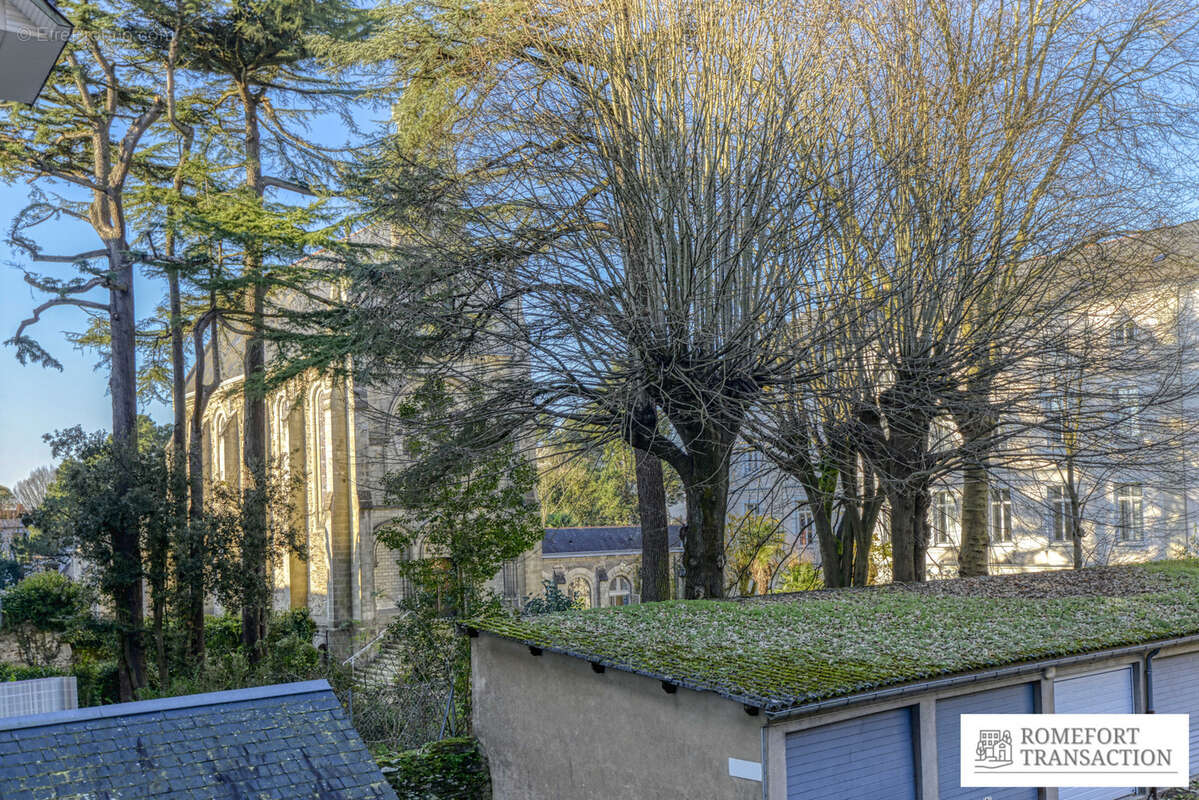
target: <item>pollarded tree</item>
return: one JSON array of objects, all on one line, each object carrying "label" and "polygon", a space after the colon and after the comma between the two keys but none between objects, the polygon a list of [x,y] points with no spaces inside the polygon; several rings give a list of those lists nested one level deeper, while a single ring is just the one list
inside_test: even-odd
[{"label": "pollarded tree", "polygon": [[[859,414],[862,440],[888,497],[897,581],[923,578],[930,484],[937,476],[962,465],[964,482],[962,574],[986,572],[989,458],[1006,433],[999,424],[1006,404],[1018,390],[1019,374],[1041,355],[1042,331],[1062,314],[1083,307],[1111,288],[1110,276],[1086,272],[1076,257],[1081,248],[1143,220],[1168,178],[1155,162],[1162,142],[1189,130],[1179,86],[1187,84],[1194,9],[1186,2],[995,5],[967,0],[918,0],[855,7],[844,41],[856,123],[853,136],[866,147],[836,175],[844,188],[834,200],[840,225],[848,229],[870,286],[880,289],[876,333],[869,346],[885,368],[884,383]],[[946,415],[956,423],[963,445],[945,459],[929,449],[935,420]]]},{"label": "pollarded tree", "polygon": [[[812,4],[597,2],[548,3],[459,4],[446,8],[409,4],[397,18],[394,50],[405,88],[396,115],[426,124],[399,132],[381,170],[368,170],[373,204],[397,231],[400,271],[374,265],[355,290],[347,330],[356,330],[360,354],[384,351],[374,330],[413,330],[389,356],[421,364],[419,341],[432,342],[439,356],[429,368],[468,385],[488,385],[495,398],[478,410],[515,431],[544,414],[579,432],[599,430],[667,462],[680,475],[687,500],[686,596],[722,596],[729,455],[751,406],[763,392],[793,379],[782,331],[796,322],[795,298],[812,284],[803,256],[815,232],[809,189],[824,177],[812,165],[813,140],[831,111],[811,101],[810,78],[820,66],[822,26],[834,24]],[[459,358],[464,353],[501,353],[509,367],[497,375],[495,360]]]}]

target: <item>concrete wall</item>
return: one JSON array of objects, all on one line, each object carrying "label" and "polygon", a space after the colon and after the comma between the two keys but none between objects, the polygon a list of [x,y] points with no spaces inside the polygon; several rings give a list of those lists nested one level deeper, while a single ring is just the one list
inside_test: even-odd
[{"label": "concrete wall", "polygon": [[620,798],[761,800],[762,783],[729,776],[729,757],[760,763],[763,716],[748,716],[741,705],[712,694],[681,689],[668,695],[657,680],[611,669],[597,675],[585,660],[555,654],[531,655],[528,647],[484,634],[472,640],[473,709],[474,729],[489,760],[495,800],[568,797],[572,800],[610,800]]}]

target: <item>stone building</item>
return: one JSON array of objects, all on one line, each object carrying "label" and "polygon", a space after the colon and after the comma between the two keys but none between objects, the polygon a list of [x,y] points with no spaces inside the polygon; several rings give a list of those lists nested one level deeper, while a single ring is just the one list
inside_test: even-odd
[{"label": "stone building", "polygon": [[[518,561],[506,566],[501,578],[505,597],[511,604],[522,603],[527,594],[539,594],[546,582],[588,607],[624,605],[640,601],[641,526],[599,526],[601,527],[548,528],[542,542]],[[671,575],[678,576],[682,552],[679,525],[673,525],[668,528]],[[514,594],[518,588],[523,588],[524,595]],[[676,595],[681,591],[676,585]]]},{"label": "stone building", "polygon": [[[426,556],[420,544],[408,552],[396,552],[378,539],[379,530],[402,513],[399,508],[385,504],[384,477],[410,463],[403,452],[397,408],[407,397],[404,375],[387,385],[360,383],[351,378],[311,374],[293,380],[267,397],[268,460],[289,492],[291,510],[306,557],[281,554],[272,572],[275,609],[307,608],[335,654],[348,654],[354,631],[376,631],[398,612],[398,603],[410,588],[398,569],[399,560]],[[209,396],[202,416],[203,470],[208,486],[222,484],[235,490],[242,485],[243,369],[243,336],[222,326],[206,351],[204,381]],[[187,380],[188,414],[193,413],[195,374]],[[477,362],[489,369],[506,369],[502,362],[492,357]],[[522,569],[522,583],[508,587],[513,597],[525,597]],[[355,239],[379,238],[380,231],[372,229],[355,234]],[[497,575],[492,588],[499,594],[503,588],[503,575]]]},{"label": "stone building", "polygon": [[[1104,246],[1099,264],[1120,283],[1120,293],[1062,321],[1088,329],[1084,364],[1075,375],[1067,361],[1031,368],[1036,385],[1021,388],[1027,396],[1005,422],[1018,432],[1004,439],[992,470],[987,516],[990,533],[989,567],[992,574],[1062,569],[1072,567],[1074,530],[1080,531],[1084,565],[1107,565],[1175,557],[1199,550],[1199,465],[1195,457],[1199,422],[1199,221],[1129,237]],[[811,519],[803,489],[750,447],[742,446],[734,456],[729,514],[759,514],[781,521],[799,557],[819,564],[820,552],[810,533]],[[927,574],[932,578],[956,576],[962,501],[960,471],[952,470],[932,487]],[[956,433],[946,417],[937,420],[931,437],[952,448]],[[1058,357],[1049,348],[1044,359]]]}]

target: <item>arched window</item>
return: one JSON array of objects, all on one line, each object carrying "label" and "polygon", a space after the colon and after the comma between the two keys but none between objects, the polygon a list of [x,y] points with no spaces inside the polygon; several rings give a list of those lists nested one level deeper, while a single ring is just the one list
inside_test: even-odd
[{"label": "arched window", "polygon": [[584,608],[590,608],[592,604],[591,584],[585,577],[577,576],[570,581],[568,592],[569,596],[580,604]]},{"label": "arched window", "polygon": [[333,491],[333,458],[332,435],[331,392],[326,388],[315,390],[311,396],[312,466],[310,477],[314,493],[315,508],[323,508],[326,497]]},{"label": "arched window", "polygon": [[224,481],[226,477],[225,444],[227,422],[223,413],[218,413],[214,418],[211,428],[211,451],[210,460],[212,477],[216,481]]},{"label": "arched window", "polygon": [[608,596],[609,600],[609,605],[614,606],[626,605],[632,603],[632,587],[630,581],[625,576],[616,576],[612,580],[609,586]]}]

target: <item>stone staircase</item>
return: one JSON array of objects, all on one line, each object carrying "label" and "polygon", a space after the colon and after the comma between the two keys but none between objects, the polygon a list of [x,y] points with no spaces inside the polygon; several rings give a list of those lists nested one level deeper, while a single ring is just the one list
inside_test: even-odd
[{"label": "stone staircase", "polygon": [[365,653],[353,663],[355,683],[363,687],[381,688],[393,685],[401,665],[399,652],[401,644],[392,637],[384,637],[371,652]]}]

